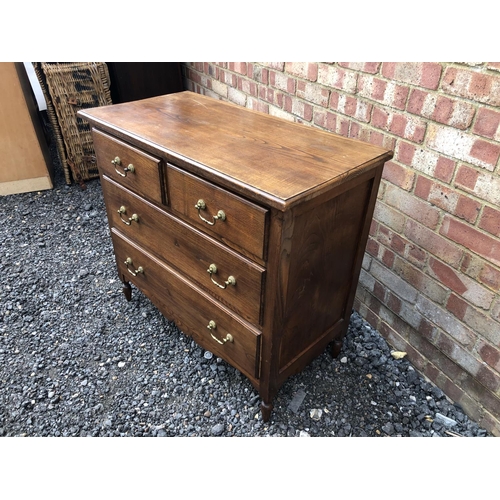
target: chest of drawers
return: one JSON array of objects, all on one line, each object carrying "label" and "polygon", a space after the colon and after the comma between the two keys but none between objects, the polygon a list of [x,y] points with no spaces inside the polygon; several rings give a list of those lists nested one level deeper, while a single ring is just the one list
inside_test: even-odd
[{"label": "chest of drawers", "polygon": [[263,420],[269,419],[275,394],[287,378],[300,371],[330,344],[337,353],[348,326],[352,305],[384,163],[392,157],[392,153],[378,147],[246,109],[190,92],[181,93],[80,111],[80,118],[90,121],[117,266],[127,300],[131,300],[131,283],[148,296],[160,311],[200,345],[239,369],[260,393]]}]

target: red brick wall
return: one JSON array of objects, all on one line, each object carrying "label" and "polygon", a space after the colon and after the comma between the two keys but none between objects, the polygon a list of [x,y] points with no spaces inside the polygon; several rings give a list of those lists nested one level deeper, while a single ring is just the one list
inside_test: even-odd
[{"label": "red brick wall", "polygon": [[394,157],[385,167],[354,307],[398,350],[404,350],[417,368],[486,429],[500,436],[500,77],[500,63],[196,63],[184,63],[185,88],[243,106],[393,149]]}]

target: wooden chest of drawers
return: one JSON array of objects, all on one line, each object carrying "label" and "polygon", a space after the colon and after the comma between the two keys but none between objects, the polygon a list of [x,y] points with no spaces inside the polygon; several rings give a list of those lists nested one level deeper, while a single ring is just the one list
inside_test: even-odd
[{"label": "wooden chest of drawers", "polygon": [[260,393],[263,419],[268,421],[276,393],[287,378],[303,369],[332,342],[332,353],[338,353],[348,324],[384,162],[393,154],[378,147],[249,110],[190,92],[182,92],[138,101],[79,111],[79,116],[92,124],[94,142],[119,275],[123,283],[125,296],[131,301],[131,282],[154,302],[160,311],[200,345],[242,371]]}]

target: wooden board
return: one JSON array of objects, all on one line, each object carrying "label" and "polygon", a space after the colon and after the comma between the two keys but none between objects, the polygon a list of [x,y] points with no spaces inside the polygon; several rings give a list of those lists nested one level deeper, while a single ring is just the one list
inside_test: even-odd
[{"label": "wooden board", "polygon": [[0,156],[2,160],[0,168],[0,195],[5,195],[24,192],[43,190],[52,188],[50,155],[36,111],[34,100],[25,70],[21,63],[1,62],[0,67]]}]

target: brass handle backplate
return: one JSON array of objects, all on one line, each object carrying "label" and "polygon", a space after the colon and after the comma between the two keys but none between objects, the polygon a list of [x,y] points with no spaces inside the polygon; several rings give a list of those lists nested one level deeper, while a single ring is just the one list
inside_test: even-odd
[{"label": "brass handle backplate", "polygon": [[212,216],[213,220],[214,221],[210,221],[206,219],[201,215],[200,210],[205,210],[206,208],[206,204],[203,199],[199,199],[195,206],[195,207],[198,211],[198,215],[201,220],[208,224],[212,226],[218,221],[216,220],[225,221],[226,219],[226,215],[224,211],[223,210],[219,210],[215,216]]},{"label": "brass handle backplate", "polygon": [[132,260],[129,256],[124,262],[127,268],[128,272],[134,276],[137,276],[137,274],[141,274],[145,271],[144,270],[142,266],[139,266],[136,270],[132,271],[129,267],[129,265],[132,266]]},{"label": "brass handle backplate", "polygon": [[123,218],[124,217],[121,216],[126,214],[126,206],[122,206],[117,210],[118,214],[119,212],[120,218],[124,224],[129,225],[134,221],[138,223],[139,219],[138,215],[134,213],[128,220]]},{"label": "brass handle backplate", "polygon": [[126,177],[128,172],[133,173],[135,172],[135,168],[133,164],[129,164],[128,166],[123,168],[123,172],[117,169],[117,166],[121,166],[122,164],[121,159],[117,156],[110,162],[114,165],[116,173],[123,177]]},{"label": "brass handle backplate", "polygon": [[231,342],[231,344],[234,340],[234,339],[232,335],[228,333],[224,339],[220,340],[216,337],[214,335],[212,332],[217,328],[215,321],[211,320],[210,320],[208,325],[207,326],[211,333],[212,338],[220,344],[222,345],[226,343],[227,342]]},{"label": "brass handle backplate", "polygon": [[232,285],[235,286],[236,284],[236,279],[232,275],[228,277],[228,278],[224,283],[223,285],[219,284],[218,282],[213,279],[213,275],[217,273],[217,266],[214,264],[210,264],[209,269],[208,267],[207,272],[210,274],[210,278],[213,283],[219,287],[223,289],[225,289],[228,285]]}]

